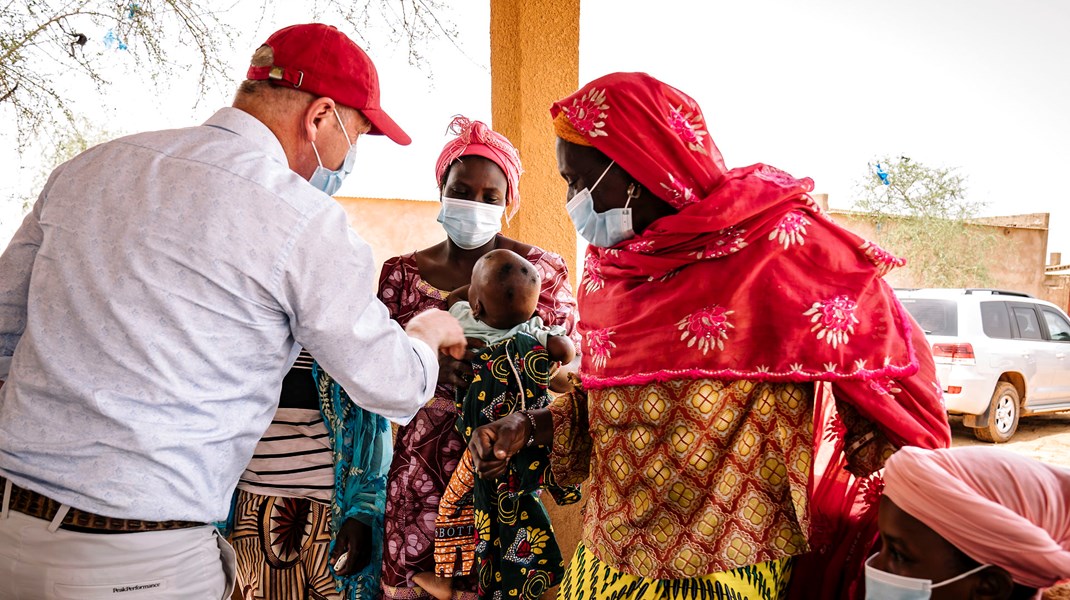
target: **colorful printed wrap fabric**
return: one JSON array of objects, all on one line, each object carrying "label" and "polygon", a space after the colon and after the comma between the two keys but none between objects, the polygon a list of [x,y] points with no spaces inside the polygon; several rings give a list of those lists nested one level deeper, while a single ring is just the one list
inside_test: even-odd
[{"label": "colorful printed wrap fabric", "polygon": [[[549,448],[531,447],[521,451],[511,460],[506,474],[491,482],[476,477],[470,453],[466,451],[443,496],[436,524],[435,558],[437,575],[450,577],[467,575],[476,570],[480,597],[537,599],[549,588],[560,583],[564,568],[562,555],[554,537],[548,515],[539,497],[540,490],[548,490],[559,505],[574,503],[580,499],[579,487],[558,487],[550,467]],[[466,393],[457,399],[462,403],[458,427],[467,442],[476,427],[492,422],[520,410],[546,408],[549,403],[548,386],[550,360],[544,347],[529,335],[522,333],[480,351],[473,363],[473,380]]]},{"label": "colorful printed wrap fabric", "polygon": [[[352,402],[344,390],[317,363],[313,363],[313,374],[319,394],[320,408],[332,447],[334,472],[334,487],[330,509],[330,544],[328,552],[333,552],[337,535],[346,519],[353,518],[370,525],[372,540],[376,541],[368,565],[362,570],[348,577],[340,578],[335,573],[336,587],[346,600],[377,598],[381,595],[380,580],[382,565],[384,530],[384,511],[386,499],[386,480],[393,453],[391,446],[390,425],[384,417],[366,411]],[[228,519],[214,524],[224,538],[229,537],[235,528],[238,493],[236,490]]]},{"label": "colorful printed wrap fabric", "polygon": [[[728,170],[709,134],[700,106],[686,94],[643,73],[614,73],[592,81],[550,108],[560,138],[581,141],[606,155],[649,191],[678,210],[612,248],[588,247],[579,296],[583,386],[590,390],[698,379],[833,383],[837,399],[880,429],[864,439],[846,445],[841,435],[822,445],[826,422],[814,422],[815,448],[829,445],[828,464],[813,464],[811,509],[822,555],[799,563],[792,591],[804,589],[807,581],[822,582],[805,592],[823,597],[847,597],[832,589],[842,581],[845,590],[861,582],[862,560],[875,539],[875,503],[863,481],[845,470],[847,456],[881,438],[896,446],[947,447],[950,434],[927,342],[881,277],[906,262],[834,224],[809,198],[813,183],[764,164]],[[815,414],[824,419],[832,402],[822,402]]]},{"label": "colorful printed wrap fabric", "polygon": [[331,519],[331,540],[330,551],[334,550],[337,534],[345,520],[352,518],[370,525],[373,544],[369,563],[364,569],[350,576],[336,579],[338,588],[347,600],[377,598],[381,594],[380,583],[383,550],[386,479],[392,456],[390,426],[384,417],[364,410],[355,404],[337,382],[314,362],[313,373],[319,390],[321,411],[331,442],[334,459],[335,485],[330,509]]},{"label": "colorful printed wrap fabric", "polygon": [[[411,423],[398,429],[393,460],[387,482],[386,535],[382,580],[384,597],[390,600],[425,600],[431,596],[413,583],[413,575],[434,570],[434,527],[441,497],[463,454],[465,444],[456,429],[458,413],[453,385],[438,384],[433,400],[419,411]],[[438,289],[422,278],[414,252],[389,259],[384,263],[380,279],[378,296],[392,316],[403,327],[418,313],[431,308],[446,310],[448,291]],[[533,247],[525,256],[541,274],[542,286],[536,311],[546,324],[564,326],[578,343],[574,329],[576,303],[568,279],[568,270],[563,259],[558,255]],[[454,579],[454,596],[463,600],[476,599],[474,577]]]}]

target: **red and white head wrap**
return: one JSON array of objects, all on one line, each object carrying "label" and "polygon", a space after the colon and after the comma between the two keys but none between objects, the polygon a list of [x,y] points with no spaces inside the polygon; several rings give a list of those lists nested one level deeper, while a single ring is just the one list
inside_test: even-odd
[{"label": "red and white head wrap", "polygon": [[523,171],[518,151],[506,137],[494,131],[481,121],[474,121],[462,116],[456,116],[449,125],[448,132],[458,136],[446,144],[436,162],[436,182],[442,187],[446,173],[455,160],[464,156],[479,156],[490,160],[500,167],[505,174],[508,185],[506,201],[506,219],[511,218],[519,209],[519,178]]},{"label": "red and white head wrap", "polygon": [[903,510],[920,521],[978,563],[996,565],[1006,570],[1016,583],[1035,588],[1049,587],[1070,577],[1070,470],[1049,465],[1003,450],[991,448],[961,448],[932,450],[904,447],[887,461],[884,477],[884,494]]}]

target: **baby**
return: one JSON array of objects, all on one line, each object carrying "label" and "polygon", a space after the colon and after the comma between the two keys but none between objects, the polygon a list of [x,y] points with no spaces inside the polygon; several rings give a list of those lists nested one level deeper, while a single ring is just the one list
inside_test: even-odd
[{"label": "baby", "polygon": [[575,347],[564,328],[559,326],[545,326],[541,318],[535,315],[542,279],[533,264],[511,250],[498,249],[490,251],[478,260],[473,269],[470,285],[455,290],[447,300],[449,311],[460,323],[467,338],[478,340],[477,345],[492,345],[521,333],[530,335],[538,340],[546,349],[550,359],[561,364],[569,364],[575,357]]},{"label": "baby", "polygon": [[[548,467],[547,449],[532,447],[514,457],[514,472],[491,483],[480,479],[466,450],[441,499],[436,528],[436,572],[416,574],[413,581],[437,599],[446,600],[453,596],[452,577],[480,574],[482,593],[531,600],[537,590],[522,582],[543,569],[547,581],[559,581],[563,563],[537,490],[548,489],[560,503],[576,502],[579,490],[556,487],[542,471]],[[467,441],[475,427],[514,412],[545,407],[549,401],[547,386],[553,389],[551,363],[568,364],[576,358],[575,346],[563,327],[547,326],[535,313],[542,283],[535,266],[511,250],[493,250],[482,257],[473,268],[470,285],[457,290],[448,297],[449,312],[460,321],[471,347],[486,346],[476,352],[471,387],[458,393],[460,408],[459,430]],[[516,506],[508,523],[499,518],[501,506]],[[545,550],[531,551],[532,544],[545,544]],[[503,493],[508,499],[498,500]]]}]

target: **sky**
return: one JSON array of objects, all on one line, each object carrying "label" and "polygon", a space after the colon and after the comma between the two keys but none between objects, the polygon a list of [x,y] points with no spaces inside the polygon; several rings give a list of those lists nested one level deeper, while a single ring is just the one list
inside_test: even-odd
[{"label": "sky", "polygon": [[[814,179],[817,193],[828,193],[832,207],[850,208],[856,185],[876,155],[904,155],[933,166],[955,167],[967,179],[968,199],[985,203],[984,215],[1051,212],[1048,250],[1070,254],[1070,208],[1060,173],[1070,173],[1070,40],[1070,3],[1053,0],[899,0],[893,3],[864,0],[658,0],[583,0],[581,7],[580,83],[613,71],[645,71],[690,94],[702,107],[710,132],[730,168],[761,162]],[[373,34],[369,52],[379,68],[385,109],[414,137],[413,145],[402,149],[381,138],[361,139],[356,168],[339,195],[436,199],[433,166],[453,114],[490,120],[489,3],[479,0],[452,1],[448,14],[460,33],[455,41],[429,41],[425,68],[408,65],[404,48],[392,46]],[[257,25],[239,27],[230,63],[236,78],[197,98],[193,79],[169,81],[163,94],[139,80],[128,56],[103,48],[101,31],[88,46],[113,73],[114,84],[101,93],[71,80],[81,110],[99,127],[115,135],[197,124],[228,103],[252,51],[276,28],[312,19],[295,3],[280,4],[261,19],[245,19],[239,2],[234,20]],[[10,130],[0,129],[6,141],[0,150],[0,243],[6,243],[20,219],[18,198],[30,192],[44,168],[40,152],[14,153]]]}]

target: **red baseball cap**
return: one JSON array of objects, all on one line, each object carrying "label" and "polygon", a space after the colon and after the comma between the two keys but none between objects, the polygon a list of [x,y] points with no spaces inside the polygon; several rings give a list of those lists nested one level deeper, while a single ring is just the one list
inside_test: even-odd
[{"label": "red baseball cap", "polygon": [[377,72],[371,60],[363,50],[335,27],[317,23],[288,26],[272,34],[264,44],[273,50],[274,62],[272,66],[250,67],[247,72],[247,80],[270,80],[278,84],[288,83],[297,89],[321,96],[329,97],[341,104],[359,110],[371,123],[371,134],[384,135],[400,145],[408,145],[412,140],[380,106],[380,92]]}]

